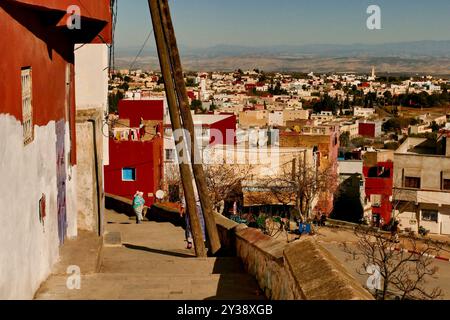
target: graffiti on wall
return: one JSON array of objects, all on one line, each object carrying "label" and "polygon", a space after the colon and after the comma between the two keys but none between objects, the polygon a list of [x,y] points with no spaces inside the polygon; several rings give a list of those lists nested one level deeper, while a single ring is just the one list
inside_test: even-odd
[{"label": "graffiti on wall", "polygon": [[66,200],[66,170],[65,147],[65,137],[66,125],[64,120],[61,120],[56,123],[56,137],[57,175],[57,203],[58,225],[58,230],[59,240],[61,245],[63,244],[66,236],[67,230],[67,223]]}]

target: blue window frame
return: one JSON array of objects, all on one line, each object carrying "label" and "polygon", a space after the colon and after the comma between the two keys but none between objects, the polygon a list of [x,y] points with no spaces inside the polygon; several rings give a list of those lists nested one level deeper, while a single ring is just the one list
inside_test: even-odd
[{"label": "blue window frame", "polygon": [[134,168],[123,168],[122,171],[122,180],[125,181],[136,181],[136,169]]}]

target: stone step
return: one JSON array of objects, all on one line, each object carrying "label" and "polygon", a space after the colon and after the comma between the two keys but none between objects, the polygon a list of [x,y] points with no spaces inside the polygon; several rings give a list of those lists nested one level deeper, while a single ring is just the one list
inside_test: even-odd
[{"label": "stone step", "polygon": [[249,275],[240,273],[221,275],[216,274],[208,275],[194,275],[164,274],[156,275],[122,274],[98,274],[81,276],[81,289],[69,290],[66,285],[67,277],[63,276],[53,276],[40,288],[35,299],[45,300],[50,299],[86,299],[90,300],[103,299],[109,300],[118,299],[141,299],[145,300],[160,299],[196,300],[207,299],[233,299],[244,300],[263,299],[264,297],[259,290],[256,281]]},{"label": "stone step", "polygon": [[107,232],[104,236],[104,247],[122,247],[122,240],[121,233],[119,232]]},{"label": "stone step", "polygon": [[114,255],[110,254],[103,259],[100,269],[100,273],[132,273],[136,272],[148,274],[167,274],[167,273],[184,275],[187,274],[217,274],[240,273],[244,273],[242,265],[238,258],[174,258],[168,257],[162,258],[158,258],[151,255],[143,255],[136,258],[136,255],[128,256],[124,253],[120,254]]}]

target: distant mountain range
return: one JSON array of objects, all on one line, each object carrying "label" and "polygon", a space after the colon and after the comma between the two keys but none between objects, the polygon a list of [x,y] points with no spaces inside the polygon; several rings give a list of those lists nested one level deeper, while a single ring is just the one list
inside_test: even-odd
[{"label": "distant mountain range", "polygon": [[[376,66],[377,72],[404,73],[425,73],[445,75],[450,75],[450,41],[424,41],[378,44],[325,44],[262,46],[257,47],[230,45],[219,45],[203,48],[192,48],[185,46],[180,46],[180,51],[185,69],[210,71],[215,70],[228,71],[238,69],[258,68],[266,71],[333,72],[369,72],[372,66]],[[136,46],[126,48],[116,48],[116,65],[121,68],[128,68],[139,50]],[[158,67],[158,62],[156,58],[156,48],[147,49],[134,66],[138,68],[153,69]]]}]

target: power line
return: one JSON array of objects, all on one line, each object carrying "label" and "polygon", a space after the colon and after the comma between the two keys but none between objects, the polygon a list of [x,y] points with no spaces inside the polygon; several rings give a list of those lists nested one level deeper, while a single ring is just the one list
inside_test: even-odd
[{"label": "power line", "polygon": [[112,24],[112,43],[110,49],[109,70],[109,71],[114,70],[115,70],[115,32],[117,23],[118,11],[118,0],[111,0],[111,4]]},{"label": "power line", "polygon": [[152,29],[145,40],[141,48],[135,58],[131,65],[130,64],[129,70],[132,70],[137,60],[140,56],[152,34],[153,33],[153,29]]}]

